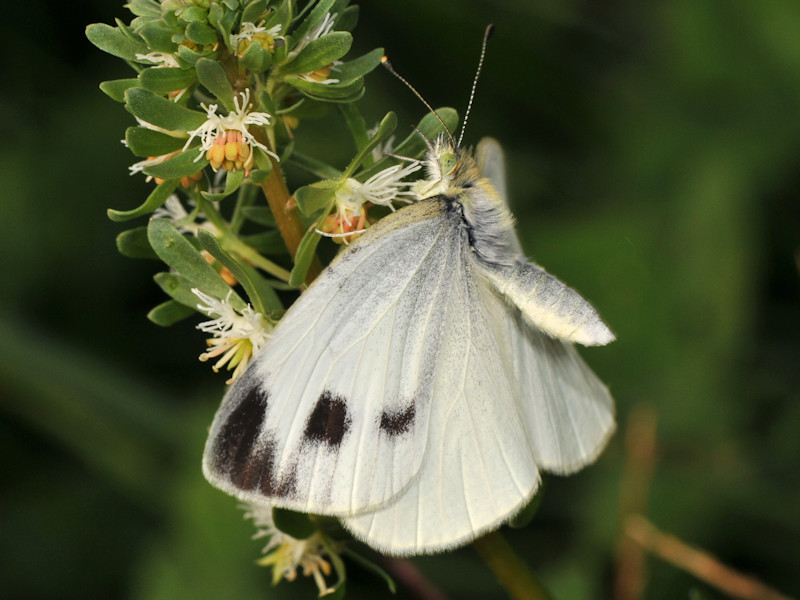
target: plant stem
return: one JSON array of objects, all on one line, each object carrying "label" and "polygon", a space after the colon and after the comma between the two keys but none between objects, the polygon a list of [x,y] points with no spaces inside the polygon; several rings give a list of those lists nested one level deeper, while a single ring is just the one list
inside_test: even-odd
[{"label": "plant stem", "polygon": [[220,243],[223,249],[234,252],[255,266],[260,268],[268,273],[285,282],[289,280],[289,272],[260,254],[254,249],[243,242],[231,230],[229,225],[215,209],[209,201],[198,195],[195,200],[209,221],[220,231]]},{"label": "plant stem", "polygon": [[[266,181],[261,184],[262,188],[281,235],[293,259],[294,259],[301,240],[305,233],[305,229],[302,223],[296,207],[289,206],[290,195],[283,177],[282,171],[276,161],[271,158],[273,164],[273,168]],[[306,282],[310,283],[322,272],[322,266],[319,260],[315,255],[308,271]]]},{"label": "plant stem", "polygon": [[264,257],[253,248],[234,236],[229,236],[224,241],[225,248],[231,250],[255,266],[269,273],[284,282],[288,282],[290,273],[275,263]]},{"label": "plant stem", "polygon": [[502,585],[514,600],[552,600],[550,595],[539,582],[527,566],[506,541],[498,532],[492,532],[476,540],[472,546],[496,576]]}]

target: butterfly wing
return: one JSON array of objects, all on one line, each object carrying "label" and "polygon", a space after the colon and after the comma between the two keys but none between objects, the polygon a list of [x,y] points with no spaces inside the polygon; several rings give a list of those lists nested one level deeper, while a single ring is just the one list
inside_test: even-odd
[{"label": "butterfly wing", "polygon": [[505,339],[508,308],[474,271],[474,256],[467,243],[463,243],[446,287],[438,292],[447,298],[442,318],[444,329],[438,361],[432,381],[432,396],[436,399],[430,410],[427,449],[419,473],[399,496],[383,508],[371,513],[343,519],[345,527],[370,545],[388,554],[407,555],[441,551],[463,544],[500,525],[527,503],[537,489],[540,478],[525,426],[513,370],[517,364]]},{"label": "butterfly wing", "polygon": [[608,389],[582,359],[573,344],[552,337],[535,328],[530,327],[517,311],[509,310],[506,315],[506,336],[512,348],[517,389],[524,422],[536,461],[541,469],[558,474],[569,474],[594,461],[605,446],[615,429],[614,406]]},{"label": "butterfly wing", "polygon": [[483,265],[482,273],[498,292],[512,306],[517,308],[527,323],[535,329],[539,329],[551,336],[585,345],[604,345],[616,339],[613,334],[600,318],[595,309],[574,290],[541,268],[520,258],[513,266],[491,265]]},{"label": "butterfly wing", "polygon": [[434,373],[442,336],[442,314],[446,298],[437,291],[446,287],[453,252],[458,251],[459,223],[440,200],[432,199],[414,204],[380,221],[342,253],[289,310],[244,375],[232,385],[214,419],[204,457],[204,472],[211,483],[240,499],[321,514],[355,514],[378,506],[398,494],[418,472],[427,443]]}]

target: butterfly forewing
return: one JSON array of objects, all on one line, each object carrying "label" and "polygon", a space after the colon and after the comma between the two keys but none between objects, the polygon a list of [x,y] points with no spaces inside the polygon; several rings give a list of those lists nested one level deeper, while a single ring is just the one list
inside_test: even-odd
[{"label": "butterfly forewing", "polygon": [[243,499],[323,514],[356,514],[383,504],[407,485],[419,469],[426,446],[435,365],[441,342],[445,298],[435,291],[446,285],[458,245],[458,220],[442,202],[434,199],[416,204],[381,221],[341,255],[288,312],[243,378],[233,384],[214,420],[204,460],[205,475],[217,486]]}]

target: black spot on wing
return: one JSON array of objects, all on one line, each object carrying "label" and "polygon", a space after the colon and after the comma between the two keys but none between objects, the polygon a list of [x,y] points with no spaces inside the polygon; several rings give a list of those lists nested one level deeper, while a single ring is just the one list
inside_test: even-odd
[{"label": "black spot on wing", "polygon": [[323,443],[337,447],[341,444],[351,424],[351,420],[348,414],[345,399],[339,396],[334,396],[331,392],[326,390],[320,395],[306,424],[304,435],[307,440],[317,443]]},{"label": "black spot on wing", "polygon": [[414,398],[404,410],[392,412],[383,411],[380,418],[379,428],[388,435],[393,437],[402,435],[409,432],[413,425],[416,411]]},{"label": "black spot on wing", "polygon": [[296,470],[291,470],[282,477],[277,477],[275,464],[276,444],[272,435],[260,435],[266,413],[269,393],[253,382],[244,380],[239,383],[246,391],[241,400],[227,418],[216,438],[213,455],[214,459],[214,469],[219,473],[225,475],[231,484],[244,491],[258,491],[266,496],[277,497],[292,496],[296,490]]},{"label": "black spot on wing", "polygon": [[218,472],[227,474],[234,485],[240,486],[242,481],[251,479],[252,475],[247,472],[249,467],[248,460],[252,453],[265,417],[266,408],[269,394],[258,386],[251,383],[249,388],[234,409],[228,416],[216,437],[213,456],[214,460],[214,467]]}]

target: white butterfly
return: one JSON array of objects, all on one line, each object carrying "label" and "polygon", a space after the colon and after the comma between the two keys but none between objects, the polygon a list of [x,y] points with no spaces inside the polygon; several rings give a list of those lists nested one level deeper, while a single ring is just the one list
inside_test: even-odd
[{"label": "white butterfly", "polygon": [[[607,389],[578,355],[572,344],[603,345],[615,339],[594,310],[580,295],[523,257],[507,207],[488,179],[482,177],[473,157],[442,136],[427,155],[428,179],[418,186],[419,201],[382,219],[342,252],[287,313],[245,374],[232,385],[215,417],[205,451],[203,471],[211,483],[242,500],[337,517],[353,535],[379,551],[395,555],[431,553],[462,545],[506,522],[530,500],[540,484],[540,470],[567,475],[594,461],[615,428],[613,403]],[[498,146],[488,143],[484,170],[492,175],[503,172]]]}]

